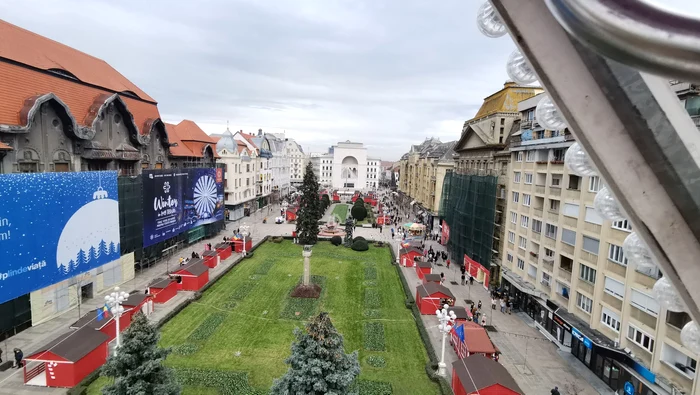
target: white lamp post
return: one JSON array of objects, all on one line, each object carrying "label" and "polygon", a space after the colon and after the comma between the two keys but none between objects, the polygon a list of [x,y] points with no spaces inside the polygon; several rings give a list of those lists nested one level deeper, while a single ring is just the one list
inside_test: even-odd
[{"label": "white lamp post", "polygon": [[445,341],[446,337],[450,332],[456,318],[454,311],[448,311],[449,305],[445,304],[442,310],[436,310],[436,315],[440,323],[438,326],[438,328],[442,334],[442,348],[441,359],[438,365],[438,370],[437,374],[441,376],[446,376],[445,349]]},{"label": "white lamp post", "polygon": [[123,291],[119,291],[119,287],[115,287],[113,292],[105,296],[105,301],[107,306],[110,310],[115,319],[116,331],[116,341],[115,356],[120,345],[120,319],[121,315],[124,311],[122,304],[129,296],[129,294]]},{"label": "white lamp post", "polygon": [[242,238],[243,244],[242,253],[245,258],[246,254],[246,239],[249,233],[249,231],[250,227],[244,223],[244,224],[239,227],[240,231],[243,238],[243,240]]}]

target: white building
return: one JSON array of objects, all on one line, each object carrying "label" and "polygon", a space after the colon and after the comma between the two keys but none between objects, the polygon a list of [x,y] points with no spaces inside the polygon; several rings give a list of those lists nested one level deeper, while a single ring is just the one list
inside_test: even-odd
[{"label": "white building", "polygon": [[[234,139],[245,144],[248,150],[256,152],[256,160],[252,162],[250,167],[255,174],[254,181],[253,179],[256,202],[250,207],[254,210],[266,206],[269,202],[269,197],[273,190],[272,183],[272,178],[271,163],[272,155],[269,143],[266,138],[258,139],[257,144],[255,136],[238,131],[234,135]],[[246,171],[249,167],[246,164]]]},{"label": "white building", "polygon": [[311,162],[314,171],[317,177],[320,186],[326,188],[330,188],[332,185],[333,159],[333,155],[328,153],[310,153],[307,160]]},{"label": "white building", "polygon": [[379,186],[379,182],[381,178],[381,159],[372,159],[370,158],[367,160],[366,187],[370,189],[375,189]]},{"label": "white building", "polygon": [[228,215],[227,220],[238,220],[255,208],[257,171],[260,167],[257,149],[235,138],[233,134],[227,129],[218,140],[216,150],[220,157],[220,162],[225,163],[225,180],[224,184],[225,200]]},{"label": "white building", "polygon": [[290,182],[292,186],[297,186],[302,184],[306,163],[306,157],[301,146],[295,141],[287,137],[286,142],[286,153],[290,162]]}]

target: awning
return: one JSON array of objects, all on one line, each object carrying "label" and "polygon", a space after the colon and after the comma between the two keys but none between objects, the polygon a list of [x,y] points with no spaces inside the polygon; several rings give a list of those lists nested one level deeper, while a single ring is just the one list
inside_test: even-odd
[{"label": "awning", "polygon": [[502,275],[505,279],[519,290],[524,293],[534,296],[541,299],[546,300],[547,298],[546,294],[538,290],[531,284],[521,278],[520,276],[505,268],[503,268]]}]

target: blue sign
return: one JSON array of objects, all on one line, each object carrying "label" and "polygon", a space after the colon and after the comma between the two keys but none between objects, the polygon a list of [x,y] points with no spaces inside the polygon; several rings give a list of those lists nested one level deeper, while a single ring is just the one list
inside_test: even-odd
[{"label": "blue sign", "polygon": [[628,381],[629,382],[625,382],[624,387],[624,393],[627,395],[634,395],[635,391],[635,389],[632,383]]},{"label": "blue sign", "polygon": [[591,340],[584,336],[580,331],[573,327],[572,328],[572,335],[582,342],[586,348],[591,349],[592,349],[592,344]]},{"label": "blue sign", "polygon": [[146,247],[171,238],[181,233],[198,226],[223,220],[224,214],[223,169],[203,168],[187,169],[145,170],[142,175],[143,183],[143,213],[144,227],[143,242]]},{"label": "blue sign", "polygon": [[113,171],[103,172],[50,173],[0,174],[0,304],[33,291],[49,286],[120,258],[119,210],[117,192],[117,173]]},{"label": "blue sign", "polygon": [[528,129],[525,129],[521,134],[521,140],[524,141],[532,140],[532,130]]}]

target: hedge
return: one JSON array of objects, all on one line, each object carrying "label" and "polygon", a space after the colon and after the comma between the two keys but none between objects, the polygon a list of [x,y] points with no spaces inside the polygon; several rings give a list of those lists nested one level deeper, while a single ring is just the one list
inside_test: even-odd
[{"label": "hedge", "polygon": [[351,394],[366,395],[393,395],[393,390],[390,382],[375,381],[359,379],[353,387],[349,393]]},{"label": "hedge", "polygon": [[383,323],[374,321],[376,322],[364,322],[364,349],[372,351],[385,351],[385,335]]},{"label": "hedge", "polygon": [[341,237],[336,235],[337,236],[333,236],[330,241],[332,245],[339,246],[341,243],[342,245],[343,240]]},{"label": "hedge", "polygon": [[247,281],[238,285],[231,294],[230,299],[235,300],[242,300],[246,298],[248,294],[252,291],[255,286],[254,282]]},{"label": "hedge", "polygon": [[381,310],[377,309],[367,309],[369,310],[364,310],[364,316],[368,318],[380,318],[381,316]]},{"label": "hedge", "polygon": [[195,353],[199,350],[199,346],[196,344],[190,343],[186,343],[173,347],[172,349],[172,353],[178,355],[191,355]]},{"label": "hedge", "polygon": [[210,315],[203,321],[200,324],[190,335],[188,338],[193,341],[202,341],[208,339],[224,321],[226,319],[227,315],[223,313],[215,313]]},{"label": "hedge", "polygon": [[352,243],[351,248],[352,250],[360,252],[369,250],[369,245],[367,241],[365,240],[357,240]]}]

